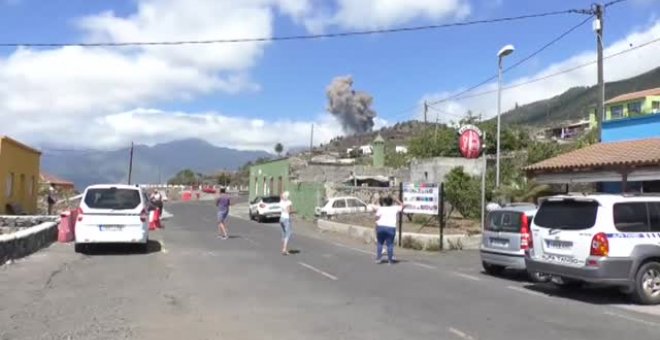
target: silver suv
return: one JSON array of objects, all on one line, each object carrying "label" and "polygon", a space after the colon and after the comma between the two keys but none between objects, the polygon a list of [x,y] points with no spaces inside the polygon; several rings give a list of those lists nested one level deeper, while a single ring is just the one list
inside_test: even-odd
[{"label": "silver suv", "polygon": [[[525,270],[525,252],[528,248],[531,241],[530,224],[537,210],[535,204],[521,203],[516,204],[512,204],[490,211],[487,216],[483,227],[482,242],[480,249],[480,255],[483,267],[486,273],[493,275],[499,274],[507,268],[519,270]],[[543,281],[545,278],[537,275],[530,275],[536,281]]]}]

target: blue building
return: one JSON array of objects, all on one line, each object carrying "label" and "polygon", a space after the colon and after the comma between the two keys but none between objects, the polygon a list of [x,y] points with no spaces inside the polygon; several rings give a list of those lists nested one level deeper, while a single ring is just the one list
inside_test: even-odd
[{"label": "blue building", "polygon": [[598,191],[611,193],[628,192],[660,192],[660,88],[619,95],[607,101],[604,120],[602,126],[601,143],[593,145],[546,160],[525,168],[529,177],[533,177],[537,182],[550,184],[597,183]]}]

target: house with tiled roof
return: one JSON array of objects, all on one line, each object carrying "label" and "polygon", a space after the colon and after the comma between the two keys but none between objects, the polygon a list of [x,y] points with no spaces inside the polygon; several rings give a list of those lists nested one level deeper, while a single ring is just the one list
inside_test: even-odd
[{"label": "house with tiled roof", "polygon": [[597,183],[598,191],[611,193],[624,192],[660,192],[660,87],[621,95],[606,101],[606,111],[602,126],[601,143],[570,152],[526,167],[527,176],[541,183],[552,184]]},{"label": "house with tiled roof", "polygon": [[45,185],[52,186],[58,190],[74,190],[75,186],[73,182],[69,181],[48,173],[41,171],[40,174],[40,182]]}]

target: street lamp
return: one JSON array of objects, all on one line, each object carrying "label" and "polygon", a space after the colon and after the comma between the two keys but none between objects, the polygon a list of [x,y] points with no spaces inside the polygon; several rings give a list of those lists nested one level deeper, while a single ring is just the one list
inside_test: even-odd
[{"label": "street lamp", "polygon": [[502,76],[502,62],[504,57],[509,55],[514,52],[514,46],[509,44],[503,47],[498,53],[498,89],[497,112],[497,136],[496,167],[496,187],[499,188],[500,184],[500,132],[501,100]]}]

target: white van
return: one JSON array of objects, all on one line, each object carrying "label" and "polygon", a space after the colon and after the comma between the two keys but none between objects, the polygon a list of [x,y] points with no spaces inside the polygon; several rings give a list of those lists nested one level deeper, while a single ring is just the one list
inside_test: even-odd
[{"label": "white van", "polygon": [[94,185],[85,189],[77,213],[77,219],[75,225],[75,252],[85,252],[90,245],[102,243],[126,243],[139,245],[141,251],[146,252],[148,241],[148,214],[147,210],[148,200],[143,190],[135,186],[116,184],[110,185]]}]

